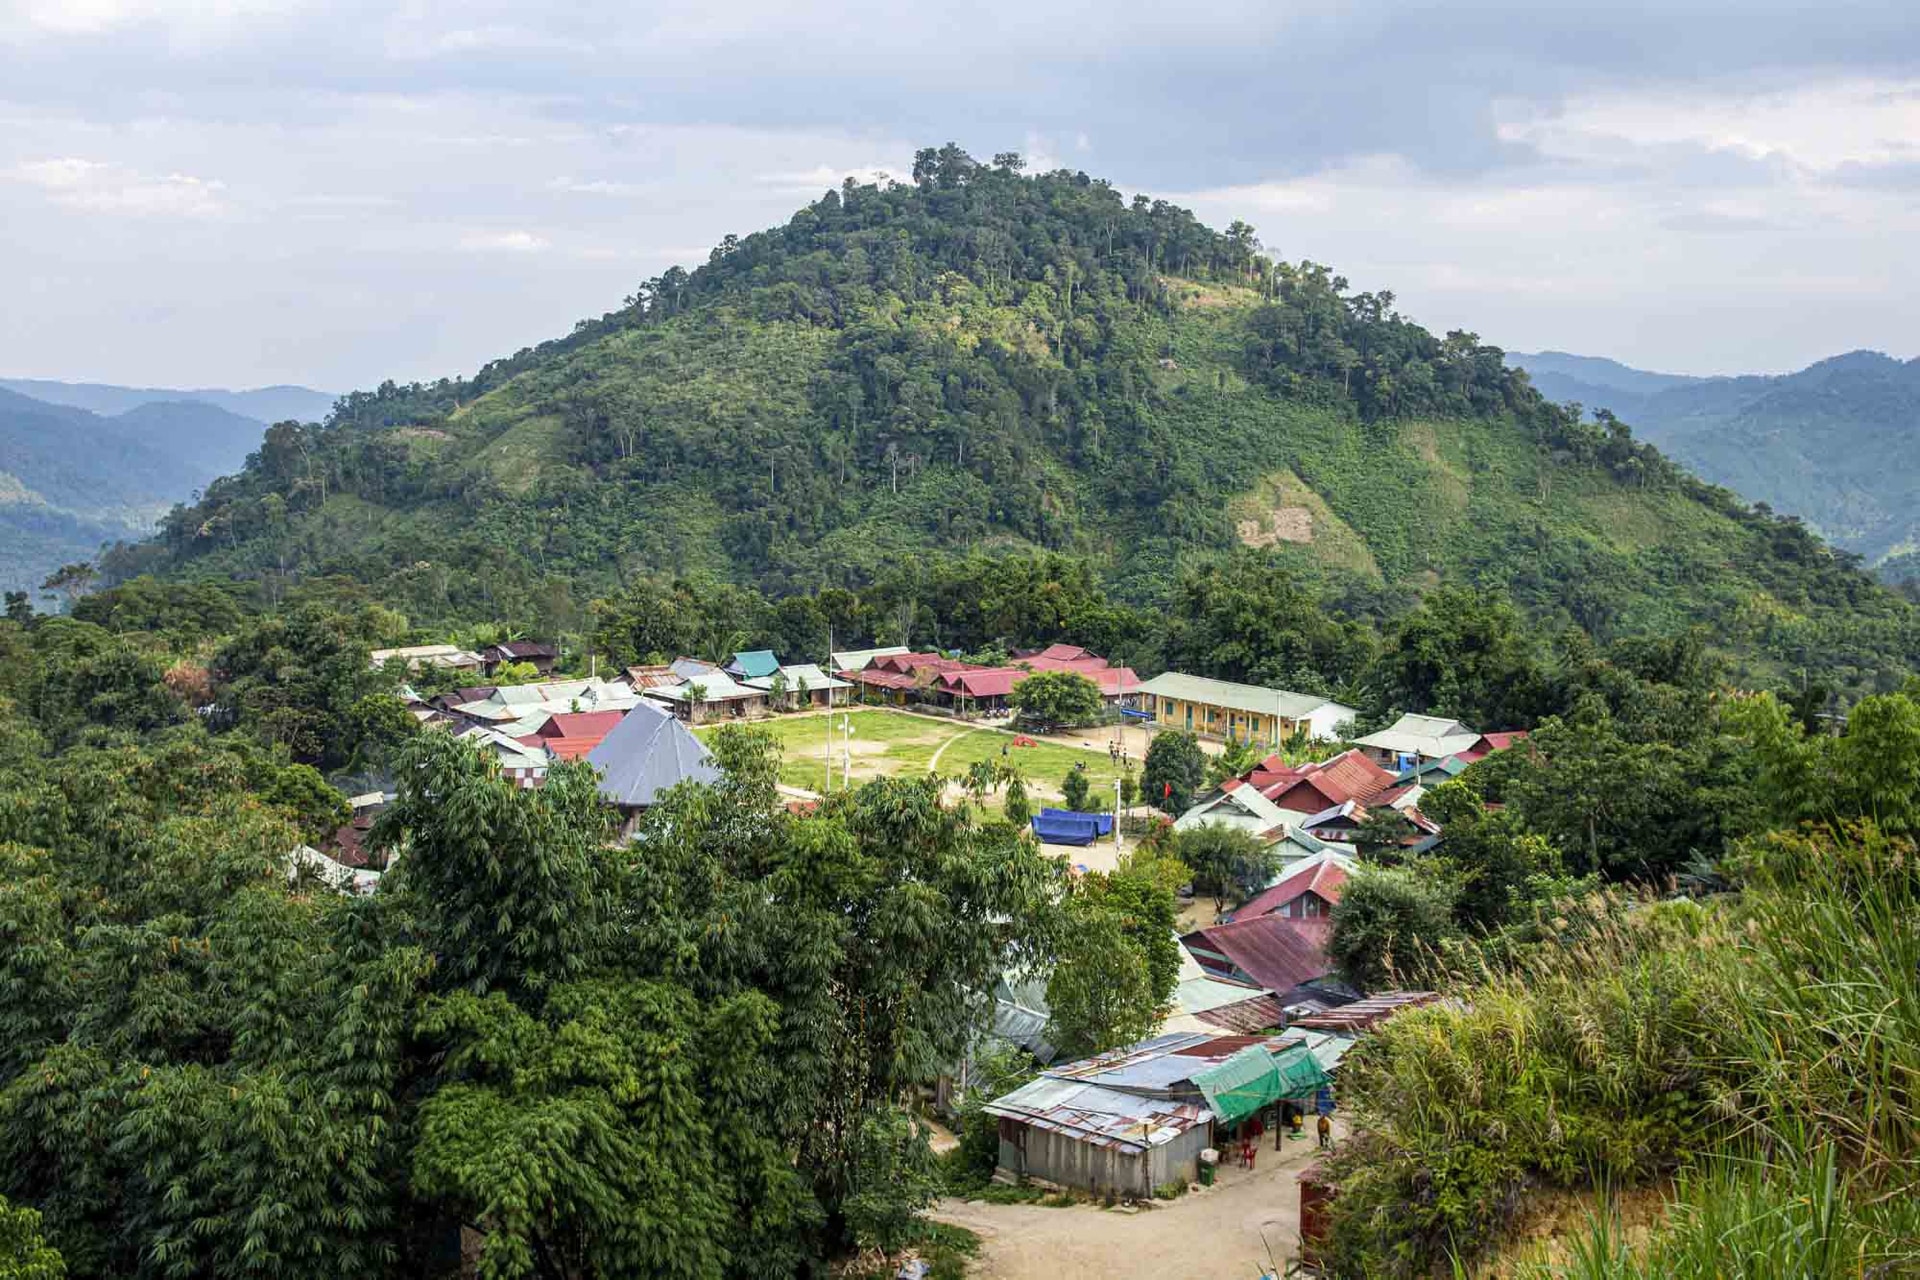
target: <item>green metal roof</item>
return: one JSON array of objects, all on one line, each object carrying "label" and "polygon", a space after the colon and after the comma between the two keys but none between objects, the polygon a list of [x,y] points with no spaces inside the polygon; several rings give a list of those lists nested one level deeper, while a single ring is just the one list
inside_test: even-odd
[{"label": "green metal roof", "polygon": [[739,674],[749,678],[771,677],[780,667],[775,655],[771,650],[738,652],[734,656],[734,663],[739,669]]},{"label": "green metal roof", "polygon": [[1276,1056],[1263,1045],[1251,1045],[1209,1069],[1191,1077],[1222,1124],[1232,1124],[1283,1098],[1309,1098],[1331,1079],[1304,1044],[1293,1044]]}]

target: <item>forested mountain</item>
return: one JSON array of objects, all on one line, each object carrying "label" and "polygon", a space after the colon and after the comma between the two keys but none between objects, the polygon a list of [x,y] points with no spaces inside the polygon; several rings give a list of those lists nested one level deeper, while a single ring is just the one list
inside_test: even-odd
[{"label": "forested mountain", "polygon": [[330,412],[335,396],[302,386],[278,385],[239,390],[220,388],[167,389],[22,378],[0,378],[0,388],[53,404],[85,409],[101,415],[118,415],[151,403],[184,401],[210,405],[263,424],[283,420],[317,421]]},{"label": "forested mountain", "polygon": [[0,390],[0,585],[9,590],[30,590],[63,563],[87,559],[106,541],[147,536],[170,506],[214,477],[239,465],[262,438],[263,424],[207,403],[176,401],[145,403],[112,417]]},{"label": "forested mountain", "polygon": [[167,516],[159,539],[109,556],[108,574],[235,575],[270,585],[333,571],[368,583],[418,622],[532,617],[556,591],[584,600],[644,577],[706,574],[781,595],[918,574],[926,552],[1056,551],[1088,560],[1121,600],[1163,606],[1183,566],[1259,544],[1351,613],[1392,615],[1441,580],[1502,589],[1547,626],[1576,624],[1602,639],[1705,623],[1753,679],[1816,668],[1869,684],[1897,680],[1917,648],[1911,612],[1796,524],[1751,511],[1729,492],[1700,483],[1621,427],[1587,424],[1543,396],[1473,333],[1433,334],[1397,313],[1391,292],[1358,292],[1327,267],[1268,258],[1245,223],[1214,232],[1183,210],[1069,171],[1027,178],[1013,155],[980,165],[952,146],[920,153],[911,182],[831,189],[781,227],[721,243],[704,266],[647,281],[617,310],[463,379],[381,388],[345,397],[323,426],[277,425],[248,467]]},{"label": "forested mountain", "polygon": [[1641,372],[1612,361],[1554,353],[1508,355],[1509,363],[1527,370],[1539,390],[1550,399],[1610,411],[1703,477],[1783,513],[1800,516],[1838,545],[1863,556],[1892,576],[1912,576],[1920,480],[1920,359],[1902,362],[1877,352],[1855,351],[1824,360],[1790,375],[1699,378]]}]

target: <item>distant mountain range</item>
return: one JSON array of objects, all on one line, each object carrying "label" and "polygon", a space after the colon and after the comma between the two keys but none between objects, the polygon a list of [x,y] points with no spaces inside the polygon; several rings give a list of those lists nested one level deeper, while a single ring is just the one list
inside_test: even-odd
[{"label": "distant mountain range", "polygon": [[317,421],[324,419],[336,398],[331,394],[300,386],[278,385],[245,390],[140,388],[98,383],[78,383],[19,378],[0,378],[0,388],[52,404],[84,409],[100,415],[120,415],[153,402],[193,402],[212,405],[264,424],[288,420]]},{"label": "distant mountain range", "polygon": [[267,422],[294,417],[310,420],[325,415],[333,397],[296,386],[239,391],[213,390],[175,391],[0,378],[0,589],[32,591],[59,565],[91,557],[105,541],[143,538],[175,503],[188,501],[214,477],[237,470],[260,442]]},{"label": "distant mountain range", "polygon": [[1685,463],[1703,478],[1787,514],[1800,516],[1835,544],[1857,553],[1893,577],[1914,576],[1920,543],[1920,359],[1903,362],[1878,352],[1854,351],[1824,360],[1793,374],[1701,377],[1642,371],[1608,359],[1551,352],[1507,354],[1508,364],[1525,369],[1536,388],[1550,400],[1609,410],[1631,425],[1635,433]]}]

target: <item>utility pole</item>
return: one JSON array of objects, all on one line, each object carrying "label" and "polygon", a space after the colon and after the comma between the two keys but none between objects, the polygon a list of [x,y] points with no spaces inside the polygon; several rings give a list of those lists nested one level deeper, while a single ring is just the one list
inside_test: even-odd
[{"label": "utility pole", "polygon": [[1116,779],[1114,785],[1115,790],[1114,813],[1114,840],[1116,859],[1120,856],[1123,849],[1122,824],[1122,780]]},{"label": "utility pole", "polygon": [[[827,691],[829,715],[824,718],[825,736],[824,743],[825,783],[823,794],[831,793],[831,767],[833,690],[830,685]],[[832,656],[833,646],[832,625],[829,619],[828,626],[828,659],[827,666],[829,679],[834,679]]]}]

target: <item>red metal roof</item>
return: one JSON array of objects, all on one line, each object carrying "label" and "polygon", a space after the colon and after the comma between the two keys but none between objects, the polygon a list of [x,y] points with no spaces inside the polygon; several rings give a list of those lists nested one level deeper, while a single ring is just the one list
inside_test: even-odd
[{"label": "red metal roof", "polygon": [[1457,753],[1457,758],[1464,762],[1471,763],[1497,751],[1504,750],[1529,736],[1527,731],[1506,731],[1502,732],[1483,733],[1474,744],[1464,751]]},{"label": "red metal roof", "polygon": [[[1350,800],[1369,801],[1392,784],[1395,775],[1376,764],[1356,748],[1326,761],[1315,762],[1284,770],[1269,769],[1268,765],[1278,757],[1270,757],[1245,776],[1278,806],[1300,812],[1315,812]],[[1262,783],[1262,774],[1273,780]]]},{"label": "red metal roof", "polygon": [[1264,988],[1281,992],[1331,972],[1333,967],[1323,950],[1324,929],[1309,927],[1309,923],[1271,914],[1202,929],[1185,935],[1182,940],[1202,966],[1217,971],[1223,967],[1202,951],[1218,953]]},{"label": "red metal roof", "polygon": [[595,743],[618,724],[625,715],[624,711],[554,713],[535,733],[541,739],[594,737]]},{"label": "red metal roof", "polygon": [[1263,891],[1237,909],[1235,913],[1236,919],[1247,919],[1272,913],[1306,892],[1315,893],[1330,905],[1339,903],[1341,886],[1348,880],[1347,872],[1329,857],[1315,865],[1304,868]]}]

